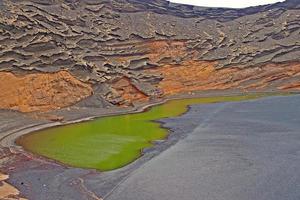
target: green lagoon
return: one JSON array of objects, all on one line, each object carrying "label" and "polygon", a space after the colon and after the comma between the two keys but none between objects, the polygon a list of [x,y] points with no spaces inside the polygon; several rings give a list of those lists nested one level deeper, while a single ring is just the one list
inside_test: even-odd
[{"label": "green lagoon", "polygon": [[75,167],[96,169],[102,171],[106,171],[116,169],[126,165],[140,157],[144,148],[153,146],[152,141],[163,139],[169,134],[168,130],[161,128],[159,123],[154,121],[159,119],[178,116],[186,112],[188,108],[188,105],[247,100],[267,96],[266,95],[254,95],[236,96],[220,97],[200,98],[192,99],[172,100],[160,105],[158,105],[146,110],[145,112],[115,116],[103,117],[91,121],[55,127],[31,133],[20,137],[17,141],[24,149],[34,153],[60,162]]}]

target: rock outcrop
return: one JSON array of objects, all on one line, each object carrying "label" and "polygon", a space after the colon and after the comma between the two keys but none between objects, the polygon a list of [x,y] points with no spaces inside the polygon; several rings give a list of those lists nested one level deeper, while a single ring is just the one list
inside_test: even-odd
[{"label": "rock outcrop", "polygon": [[[62,73],[70,73],[78,81],[82,81],[81,86],[85,91],[60,88],[62,96],[55,95],[55,103],[46,106],[47,110],[71,105],[92,94],[88,85],[93,85],[93,94],[102,104],[130,105],[134,102],[187,91],[202,90],[220,90],[236,88],[246,90],[271,88],[275,90],[290,89],[299,89],[300,33],[300,2],[296,0],[288,0],[284,2],[275,4],[241,9],[207,8],[176,4],[163,0],[148,1],[144,0],[4,0],[0,5],[0,70],[5,72],[0,73],[1,85],[8,72],[17,74],[25,77],[29,74]],[[0,108],[17,108],[22,111],[34,111],[42,103],[33,99],[27,102],[6,104]],[[24,78],[27,82],[21,83],[30,86],[40,83]],[[6,90],[6,94],[1,97],[17,95],[12,89]],[[54,97],[52,92],[49,96]]]},{"label": "rock outcrop", "polygon": [[18,76],[15,75],[10,72],[0,72],[0,83],[1,81],[0,90],[0,108],[16,110],[24,112],[41,111],[47,111],[71,105],[91,95],[93,91],[90,85],[81,82],[65,71],[62,71],[54,73],[37,73]]},{"label": "rock outcrop", "polygon": [[299,89],[300,83],[300,63],[272,64],[265,64],[260,66],[256,66],[244,68],[233,67],[227,68],[217,69],[214,67],[215,63],[210,62],[188,61],[190,62],[185,62],[178,66],[176,65],[168,65],[158,68],[149,70],[150,73],[161,74],[165,78],[158,83],[157,87],[162,90],[164,94],[171,95],[186,92],[200,91],[217,90],[223,90],[235,88],[245,92],[252,91],[263,91],[267,88],[272,88],[275,90]]}]

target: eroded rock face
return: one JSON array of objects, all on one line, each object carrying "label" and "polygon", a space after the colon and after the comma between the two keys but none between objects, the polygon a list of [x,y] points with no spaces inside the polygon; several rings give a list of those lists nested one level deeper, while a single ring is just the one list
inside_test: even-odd
[{"label": "eroded rock face", "polygon": [[188,61],[190,62],[185,62],[180,65],[167,65],[154,69],[149,70],[149,73],[163,74],[164,79],[158,83],[157,87],[163,90],[164,94],[169,95],[185,92],[216,90],[223,90],[235,88],[240,89],[246,92],[250,90],[263,90],[269,87],[281,90],[294,89],[298,89],[300,84],[300,63],[272,64],[267,64],[255,67],[241,68],[236,67],[217,69],[213,66],[217,63],[211,62]]},{"label": "eroded rock face", "polygon": [[[270,5],[240,9],[206,8],[175,4],[164,0],[147,1],[143,0],[63,0],[17,0],[11,1],[5,0],[0,7],[0,70],[5,71],[32,73],[32,70],[45,73],[59,72],[66,70],[78,79],[86,83],[93,84],[94,88],[101,88],[95,94],[101,101],[118,105],[129,105],[133,102],[184,91],[176,88],[189,82],[188,90],[228,89],[237,87],[252,88],[270,87],[277,90],[284,89],[298,89],[297,74],[285,77],[285,70],[291,71],[298,67],[300,55],[300,2],[296,0],[288,0],[284,2]],[[187,81],[182,73],[191,76]],[[124,89],[120,89],[119,84],[126,85]],[[213,80],[217,82],[208,84]],[[279,77],[272,79],[275,75]]]},{"label": "eroded rock face", "polygon": [[54,73],[37,73],[18,76],[10,72],[0,72],[0,108],[16,110],[24,112],[41,111],[47,111],[71,105],[91,95],[93,91],[91,85],[83,83],[75,78],[65,71],[61,71]]},{"label": "eroded rock face", "polygon": [[120,98],[119,105],[130,105],[132,102],[137,101],[146,101],[148,100],[148,96],[142,92],[135,86],[132,84],[128,78],[121,78],[112,84],[112,88],[117,96],[115,97],[112,96],[111,98],[113,99]]}]

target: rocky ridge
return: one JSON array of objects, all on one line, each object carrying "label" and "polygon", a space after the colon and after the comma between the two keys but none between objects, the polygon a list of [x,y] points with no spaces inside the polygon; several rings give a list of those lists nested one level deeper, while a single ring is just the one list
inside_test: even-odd
[{"label": "rocky ridge", "polygon": [[[296,0],[290,0],[280,3],[243,9],[207,8],[176,4],[163,0],[148,1],[142,0],[34,0],[3,0],[0,4],[0,71],[0,78],[8,72],[23,76],[30,74],[47,74],[51,77],[63,71],[86,86],[92,85],[93,91],[84,92],[80,98],[76,96],[62,105],[59,101],[47,101],[48,110],[71,105],[92,94],[81,105],[89,105],[97,107],[105,105],[115,105],[128,106],[137,101],[145,101],[167,95],[190,91],[222,90],[236,88],[244,91],[253,90],[264,90],[269,87],[274,90],[291,89],[300,89],[300,68],[299,64],[300,52],[300,2]],[[29,111],[43,111],[37,105],[25,103]],[[82,90],[70,83],[68,90],[81,95]],[[7,95],[18,95],[12,93],[0,96],[0,101],[7,101]],[[25,78],[22,84],[31,88],[32,83]],[[11,91],[5,84],[1,90]],[[44,92],[41,98],[52,96]],[[54,88],[53,84],[45,87]],[[62,96],[69,96],[69,92]],[[1,108],[10,108],[8,105]],[[22,110],[16,105],[17,110]]]}]

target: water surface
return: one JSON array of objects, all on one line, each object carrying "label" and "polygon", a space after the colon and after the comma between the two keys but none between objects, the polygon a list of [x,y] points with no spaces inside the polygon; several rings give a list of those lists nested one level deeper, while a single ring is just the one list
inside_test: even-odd
[{"label": "water surface", "polygon": [[103,117],[91,121],[56,127],[35,132],[22,136],[16,142],[25,149],[29,151],[63,163],[71,166],[83,168],[91,168],[103,171],[116,169],[126,165],[141,156],[142,149],[152,146],[153,141],[165,138],[168,134],[168,130],[161,128],[159,123],[154,121],[159,119],[178,116],[186,112],[188,108],[188,105],[234,101],[239,101],[253,99],[266,95],[247,95],[243,96],[216,97],[191,99],[173,100],[161,105],[155,106],[142,113],[128,114],[116,116]]}]

